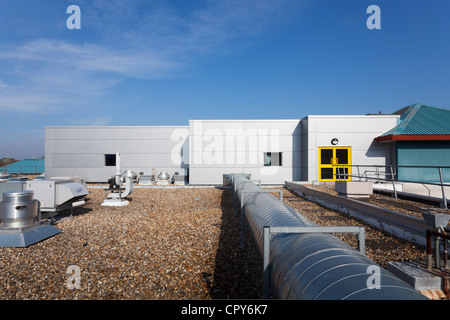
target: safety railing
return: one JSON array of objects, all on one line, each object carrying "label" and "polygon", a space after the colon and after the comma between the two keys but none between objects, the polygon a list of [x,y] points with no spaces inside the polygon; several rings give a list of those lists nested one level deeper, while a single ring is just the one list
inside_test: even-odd
[{"label": "safety railing", "polygon": [[[442,207],[447,209],[447,198],[445,190],[445,187],[450,187],[450,183],[445,183],[444,179],[443,170],[450,170],[450,166],[417,166],[395,165],[344,165],[334,165],[336,168],[335,176],[338,181],[352,179],[356,178],[360,181],[376,181],[377,183],[384,182],[388,182],[392,183],[394,195],[397,199],[397,190],[395,182],[433,185],[441,187],[442,199]],[[435,170],[436,181],[416,181],[412,180],[398,179],[398,171],[403,168],[416,169],[424,170],[423,169]],[[349,172],[348,168],[352,168],[350,175]]]},{"label": "safety railing", "polygon": [[9,166],[0,167],[0,173],[2,173],[14,175],[38,175],[44,172],[45,171],[45,167],[41,166],[19,166],[7,165]]}]

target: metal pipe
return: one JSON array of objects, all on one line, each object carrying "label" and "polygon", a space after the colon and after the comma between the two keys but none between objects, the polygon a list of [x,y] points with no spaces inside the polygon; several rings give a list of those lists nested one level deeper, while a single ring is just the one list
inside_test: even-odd
[{"label": "metal pipe", "polygon": [[121,183],[121,166],[120,157],[120,153],[117,152],[116,155],[116,165],[115,180],[115,184],[120,187]]},{"label": "metal pipe", "polygon": [[435,236],[434,239],[434,249],[435,253],[434,257],[435,263],[435,267],[438,268],[440,267],[440,238],[437,236]]},{"label": "metal pipe", "polygon": [[448,264],[447,240],[450,240],[450,234],[440,232],[435,230],[427,229],[426,232],[426,237],[427,263],[427,269],[430,270],[432,269],[433,254],[432,245],[432,237],[435,236],[435,244],[434,248],[435,253],[435,268],[440,268],[440,258],[439,260],[440,252],[440,243],[436,239],[442,238],[444,242],[444,268],[446,269],[448,268],[447,264]]},{"label": "metal pipe", "polygon": [[447,239],[443,239],[444,247],[444,269],[448,270],[448,252]]},{"label": "metal pipe", "polygon": [[432,264],[433,256],[432,252],[431,235],[431,230],[426,230],[426,243],[427,261],[427,269],[430,270],[432,269]]},{"label": "metal pipe", "polygon": [[264,245],[264,239],[268,240],[267,231],[264,235],[264,227],[284,228],[283,227],[301,228],[317,226],[301,214],[269,193],[255,192],[261,189],[244,177],[235,177],[234,182],[237,201],[241,202],[242,193],[245,189],[245,195],[243,213],[251,233],[255,240],[258,253],[262,259],[268,254],[265,259],[268,266],[264,271],[269,280],[264,289],[266,295],[270,291],[272,297],[276,299],[302,299],[306,300],[323,299],[327,300],[358,299],[374,300],[379,299],[389,300],[393,299],[410,300],[428,299],[407,284],[341,240],[331,234],[318,232],[298,233],[278,233],[270,238],[270,253]]}]

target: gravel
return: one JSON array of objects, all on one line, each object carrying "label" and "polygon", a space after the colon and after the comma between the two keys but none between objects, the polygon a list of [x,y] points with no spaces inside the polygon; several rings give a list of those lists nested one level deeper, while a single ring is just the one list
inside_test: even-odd
[{"label": "gravel", "polygon": [[[362,221],[341,213],[326,208],[313,202],[305,200],[295,194],[289,190],[283,188],[283,201],[287,204],[318,225],[323,226],[365,226],[365,233],[366,255],[376,263],[385,268],[387,263],[391,261],[416,261],[426,259],[426,254],[425,247],[420,245],[411,243],[391,235],[384,231],[373,227]],[[347,234],[335,234],[335,236],[343,240],[356,249],[357,249],[357,240],[356,236]]]},{"label": "gravel", "polygon": [[[149,299],[259,299],[262,294],[262,266],[251,237],[247,231],[245,252],[240,251],[240,216],[234,216],[230,189],[216,188],[135,188],[129,197],[130,203],[127,207],[103,207],[104,189],[91,188],[86,205],[74,209],[74,217],[63,217],[55,225],[64,232],[27,248],[0,248],[0,299],[62,299],[99,300],[122,299],[126,300]],[[425,259],[425,249],[421,246],[411,244],[366,225],[366,255],[384,268],[389,261],[404,261]],[[283,188],[283,198],[286,203],[319,225],[365,225],[359,221],[302,199],[288,190]],[[80,269],[80,288],[68,288],[75,273],[67,272],[70,265]],[[351,245],[356,248],[356,237],[351,235],[336,235]]]},{"label": "gravel", "polygon": [[[404,205],[409,206],[413,206],[419,208],[435,210],[446,213],[450,214],[450,210],[441,208],[437,202],[425,201],[426,200],[421,201],[413,200],[405,198],[400,198],[400,197],[396,199],[389,195],[374,192],[370,197],[370,203],[374,205],[398,212],[416,217],[422,219],[422,215],[419,211],[410,210],[406,207],[401,207]],[[310,185],[308,186],[316,189],[333,195],[337,195],[337,193],[332,185]],[[377,201],[377,199],[389,201],[393,205]]]},{"label": "gravel", "polygon": [[[55,225],[64,232],[27,248],[0,248],[0,299],[190,299],[257,298],[261,296],[261,266],[252,245],[244,254],[239,249],[240,237],[238,216],[234,218],[230,193],[216,188],[151,189],[146,188],[135,188],[129,197],[130,203],[127,207],[101,207],[104,197],[104,189],[90,189],[89,200],[83,208],[76,208],[74,217],[62,219]],[[72,264],[80,269],[80,288],[68,289],[76,273],[65,273]]]}]

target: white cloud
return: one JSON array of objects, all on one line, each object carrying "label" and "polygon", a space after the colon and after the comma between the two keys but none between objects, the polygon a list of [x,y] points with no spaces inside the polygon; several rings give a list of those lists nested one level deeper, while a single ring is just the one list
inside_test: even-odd
[{"label": "white cloud", "polygon": [[[155,78],[163,76],[180,67],[180,64],[168,60],[156,53],[149,51],[142,52],[131,50],[125,52],[106,47],[93,44],[85,44],[77,45],[69,43],[63,40],[47,39],[38,39],[17,47],[7,52],[0,53],[0,58],[14,59],[29,67],[30,63],[34,64],[35,68],[40,69],[44,67],[43,63],[52,66],[58,66],[68,72],[75,69],[79,71],[90,72],[110,73],[128,77],[143,78]],[[37,66],[36,63],[42,63]]]},{"label": "white cloud", "polygon": [[15,80],[7,86],[0,81],[0,111],[36,112],[45,114],[52,113],[63,113],[76,106],[81,111],[85,109],[91,109],[92,105],[87,101],[91,98],[97,98],[106,94],[122,81],[127,78],[142,79],[153,79],[166,77],[180,69],[178,64],[155,57],[150,53],[119,52],[108,48],[90,44],[76,45],[59,40],[49,39],[39,39],[0,53],[0,61],[3,60],[7,65],[10,60],[10,66],[6,65],[10,78]]},{"label": "white cloud", "polygon": [[126,78],[149,80],[174,77],[189,71],[205,54],[212,55],[234,52],[259,37],[263,37],[292,19],[300,5],[296,0],[225,0],[185,2],[183,11],[169,2],[161,1],[150,2],[141,0],[115,1],[97,1],[79,1],[82,12],[82,32],[86,32],[86,38],[80,37],[83,42],[58,38],[40,38],[10,47],[2,46],[0,52],[0,66],[3,70],[2,79],[8,80],[8,86],[0,79],[0,111],[19,111],[49,113],[59,113],[67,110],[67,106],[76,101],[78,109],[92,108],[88,97],[99,97],[106,94]]},{"label": "white cloud", "polygon": [[[191,10],[181,11],[175,5],[169,6],[170,2],[165,2],[163,6],[154,7],[150,10],[141,12],[128,9],[125,18],[134,13],[133,18],[136,22],[131,30],[122,31],[126,38],[137,45],[150,46],[171,54],[201,54],[205,53],[212,54],[220,54],[224,52],[232,52],[240,49],[242,42],[236,47],[236,41],[245,39],[247,41],[262,37],[280,30],[280,26],[285,26],[299,17],[300,10],[309,5],[310,1],[284,0],[217,0],[213,1],[195,1],[185,5],[195,7]],[[108,12],[103,15],[103,21],[114,19],[119,20],[119,26],[121,20],[116,11]]]}]

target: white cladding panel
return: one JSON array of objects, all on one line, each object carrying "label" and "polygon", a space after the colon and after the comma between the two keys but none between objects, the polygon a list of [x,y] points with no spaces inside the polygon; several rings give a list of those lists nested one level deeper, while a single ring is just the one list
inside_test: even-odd
[{"label": "white cladding panel", "polygon": [[[189,183],[194,184],[221,184],[223,180],[223,174],[234,173],[251,173],[253,179],[261,179],[263,184],[282,184],[287,180],[300,179],[300,152],[301,148],[300,129],[300,120],[197,120],[190,120],[190,144]],[[282,166],[264,167],[264,155],[268,152],[282,152]]]},{"label": "white cladding panel", "polygon": [[309,116],[302,120],[303,136],[304,147],[301,152],[307,152],[307,156],[302,155],[307,164],[302,162],[302,180],[313,181],[318,179],[318,147],[322,147],[327,146],[332,147],[331,140],[336,137],[339,141],[336,147],[351,147],[352,165],[383,165],[391,163],[390,152],[390,145],[380,143],[373,140],[378,136],[394,127],[399,119],[399,115],[366,115],[364,116]]},{"label": "white cladding panel", "polygon": [[46,176],[65,176],[78,175],[88,182],[105,182],[109,176],[115,174],[115,166],[105,166],[105,154],[121,154],[120,159],[122,171],[126,169],[132,170],[137,172],[155,169],[156,174],[165,170],[171,175],[183,168],[188,167],[189,159],[189,148],[188,127],[47,127],[45,144],[46,156]]},{"label": "white cladding panel", "polygon": [[46,139],[63,140],[85,140],[96,139],[103,140],[140,139],[144,140],[159,139],[170,139],[172,135],[176,136],[178,132],[188,132],[188,127],[172,127],[154,126],[144,127],[122,126],[110,126],[88,127],[79,126],[81,127],[46,127]]},{"label": "white cladding panel", "polygon": [[76,154],[81,151],[84,153],[112,153],[112,150],[121,150],[121,152],[125,154],[130,153],[138,154],[159,153],[164,154],[171,153],[176,147],[179,142],[175,141],[174,142],[162,139],[154,140],[101,140],[94,139],[90,140],[46,140],[46,150],[50,151],[51,150],[55,153],[72,154]]},{"label": "white cladding panel", "polygon": [[[102,182],[115,173],[115,167],[105,166],[105,154],[121,153],[121,170],[129,169],[137,172],[153,170],[156,174],[166,170],[169,174],[189,168],[189,184],[223,184],[223,174],[234,173],[250,173],[253,179],[261,179],[263,184],[282,184],[286,181],[318,180],[318,146],[333,146],[330,141],[336,137],[339,141],[336,146],[351,146],[352,165],[390,164],[390,145],[376,142],[374,138],[397,125],[399,115],[368,115],[364,116],[308,116],[301,120],[190,120],[189,126],[181,127],[47,127],[45,131],[46,169],[46,176],[66,176],[77,175],[89,182]],[[264,167],[264,155],[268,152],[282,152],[282,166]]]}]

